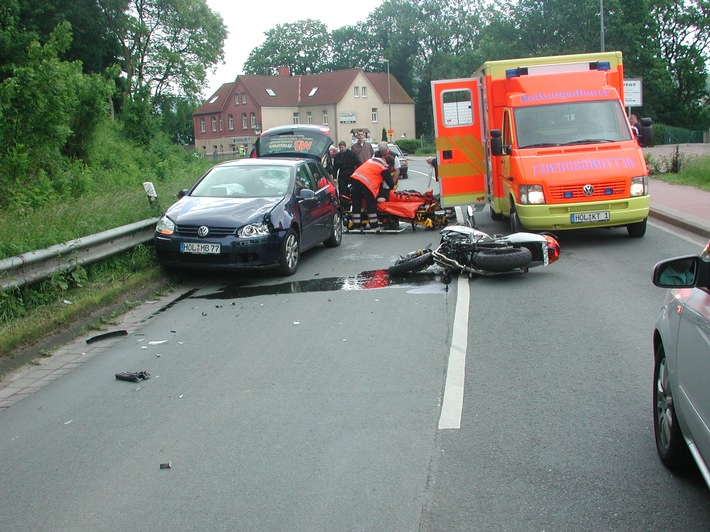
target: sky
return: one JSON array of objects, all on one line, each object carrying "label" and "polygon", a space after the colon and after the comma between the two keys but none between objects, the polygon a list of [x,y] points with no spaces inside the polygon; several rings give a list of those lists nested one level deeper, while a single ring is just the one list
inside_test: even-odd
[{"label": "sky", "polygon": [[325,24],[329,31],[348,25],[353,25],[366,20],[368,15],[380,4],[382,0],[359,0],[355,3],[338,3],[331,0],[310,0],[305,2],[294,0],[266,0],[247,2],[236,0],[205,0],[209,7],[222,16],[229,33],[224,46],[225,64],[218,64],[215,74],[209,72],[207,77],[208,85],[203,94],[207,99],[224,83],[232,82],[239,74],[243,74],[243,66],[253,49],[263,44],[266,32],[278,25],[308,19],[319,20]]}]

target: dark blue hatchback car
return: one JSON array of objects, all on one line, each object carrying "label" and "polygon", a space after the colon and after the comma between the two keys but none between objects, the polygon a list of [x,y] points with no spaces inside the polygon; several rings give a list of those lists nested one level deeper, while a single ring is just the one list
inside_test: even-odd
[{"label": "dark blue hatchback car", "polygon": [[342,215],[336,188],[324,166],[332,140],[322,128],[303,126],[273,129],[263,133],[257,144],[263,150],[262,157],[230,161],[213,166],[190,190],[181,191],[179,198],[162,216],[155,227],[154,243],[158,261],[166,267],[208,270],[232,270],[262,268],[276,268],[282,275],[291,275],[297,270],[301,253],[322,243],[328,247],[340,246],[342,238]]}]

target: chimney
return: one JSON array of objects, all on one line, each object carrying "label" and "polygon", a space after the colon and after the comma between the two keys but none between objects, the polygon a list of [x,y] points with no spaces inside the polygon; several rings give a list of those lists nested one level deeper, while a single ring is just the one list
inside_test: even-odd
[{"label": "chimney", "polygon": [[290,76],[290,68],[287,66],[283,66],[278,68],[278,75],[281,76],[286,76],[286,77]]}]

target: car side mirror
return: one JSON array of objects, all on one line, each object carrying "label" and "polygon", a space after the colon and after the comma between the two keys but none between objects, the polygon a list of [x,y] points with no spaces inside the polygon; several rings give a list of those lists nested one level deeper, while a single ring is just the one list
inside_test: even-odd
[{"label": "car side mirror", "polygon": [[179,191],[177,195],[178,199],[180,199],[187,195],[189,191],[188,189],[183,189]]},{"label": "car side mirror", "polygon": [[697,255],[689,255],[665,260],[661,261],[654,266],[652,279],[653,285],[664,288],[686,288],[703,287],[708,286],[710,279],[710,262],[703,260]]},{"label": "car side mirror", "polygon": [[315,199],[316,194],[313,190],[307,189],[302,189],[298,194],[297,196],[298,200],[302,201],[306,201]]}]

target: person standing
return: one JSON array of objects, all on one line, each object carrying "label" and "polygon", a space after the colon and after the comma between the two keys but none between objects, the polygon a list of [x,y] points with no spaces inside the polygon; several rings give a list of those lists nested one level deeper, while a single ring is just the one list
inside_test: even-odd
[{"label": "person standing", "polygon": [[367,211],[367,219],[370,229],[378,228],[377,204],[376,200],[383,182],[393,189],[394,183],[392,176],[393,167],[385,159],[389,154],[389,149],[386,142],[378,143],[379,156],[367,160],[355,170],[352,176],[352,221],[355,228],[367,226],[361,220],[362,203],[364,200]]},{"label": "person standing", "polygon": [[374,156],[374,151],[371,144],[366,140],[364,130],[361,129],[356,132],[357,138],[356,143],[351,146],[352,151],[356,154],[358,158],[359,164],[363,164],[366,161]]},{"label": "person standing", "polygon": [[635,138],[638,138],[640,133],[640,125],[637,117],[634,113],[629,116],[629,122],[632,130],[634,134]]},{"label": "person standing", "polygon": [[348,195],[348,186],[351,180],[351,176],[356,167],[360,165],[359,159],[353,150],[348,148],[345,141],[339,141],[338,150],[334,158],[333,168],[334,176],[337,180],[339,193],[341,196]]}]

